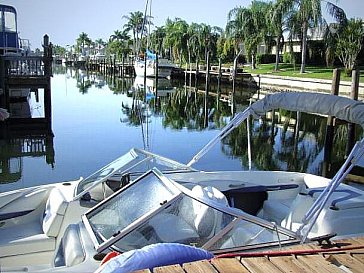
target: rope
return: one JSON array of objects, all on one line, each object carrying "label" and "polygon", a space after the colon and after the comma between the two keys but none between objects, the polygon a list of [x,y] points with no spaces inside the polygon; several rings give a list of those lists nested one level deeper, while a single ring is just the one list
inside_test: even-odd
[{"label": "rope", "polygon": [[215,260],[217,258],[230,258],[239,257],[244,258],[253,257],[274,256],[282,256],[297,255],[316,254],[323,253],[338,252],[342,252],[351,250],[362,249],[364,248],[364,245],[360,245],[358,246],[344,247],[340,248],[322,249],[316,249],[298,250],[276,251],[251,252],[243,253],[231,253],[221,254],[217,256],[215,256]]}]

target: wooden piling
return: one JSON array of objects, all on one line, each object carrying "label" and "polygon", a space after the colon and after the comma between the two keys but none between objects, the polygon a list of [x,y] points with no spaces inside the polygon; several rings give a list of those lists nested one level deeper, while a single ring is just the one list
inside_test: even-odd
[{"label": "wooden piling", "polygon": [[222,65],[221,58],[219,58],[218,76],[218,80],[217,93],[217,108],[219,108],[220,97],[221,87],[222,71]]},{"label": "wooden piling", "polygon": [[197,91],[198,84],[199,70],[199,59],[197,56],[196,61],[196,65],[195,80],[195,87]]},{"label": "wooden piling", "polygon": [[144,60],[144,100],[146,103],[147,89],[146,83],[147,73],[147,57],[145,53]]},{"label": "wooden piling", "polygon": [[116,57],[114,54],[113,59],[113,76],[117,75],[116,74]]},{"label": "wooden piling", "polygon": [[204,110],[204,126],[207,127],[208,125],[208,100],[210,84],[209,82],[210,80],[210,51],[208,51],[206,57],[206,74],[205,91]]},{"label": "wooden piling", "polygon": [[[325,141],[324,155],[324,159],[323,176],[326,176],[330,159],[331,157],[331,153],[333,144],[334,132],[334,117],[328,115],[327,119],[327,123]],[[341,71],[337,68],[333,70],[333,75],[331,93],[333,95],[338,95],[339,93],[340,77]]]},{"label": "wooden piling", "polygon": [[122,56],[122,61],[121,74],[121,78],[124,78],[124,68],[125,64],[124,53]]},{"label": "wooden piling", "polygon": [[[358,100],[359,86],[360,71],[357,69],[356,69],[352,71],[352,82],[351,89],[350,98],[354,100]],[[347,157],[350,153],[350,152],[354,146],[355,142],[355,124],[351,123],[348,123],[348,137],[347,135],[348,140],[346,146],[346,155]]]},{"label": "wooden piling", "polygon": [[205,88],[206,96],[208,96],[209,90],[210,73],[210,52],[207,53],[206,62],[206,77]]},{"label": "wooden piling", "polygon": [[[0,88],[2,91],[3,96],[4,98],[6,93],[5,90],[5,62],[3,57],[1,55],[0,57]],[[5,108],[6,106],[5,99],[1,99],[1,96],[0,99],[0,107]]]},{"label": "wooden piling", "polygon": [[154,101],[155,107],[156,109],[158,105],[158,85],[159,71],[158,71],[159,69],[159,65],[158,52],[156,52],[155,70],[155,97]]}]

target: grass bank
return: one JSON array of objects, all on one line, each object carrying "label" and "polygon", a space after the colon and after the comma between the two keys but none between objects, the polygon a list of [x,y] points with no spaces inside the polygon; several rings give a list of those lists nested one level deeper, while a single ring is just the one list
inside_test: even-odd
[{"label": "grass bank", "polygon": [[[279,64],[279,71],[274,71],[274,64],[261,64],[257,65],[257,69],[253,70],[247,66],[244,67],[244,71],[254,74],[269,74],[273,75],[294,77],[307,78],[323,79],[332,80],[333,70],[334,69],[330,68],[317,66],[313,66],[307,65],[306,68],[306,72],[302,74],[300,72],[300,64],[295,67],[291,64]],[[341,76],[341,80],[346,81],[351,81],[352,79],[345,74],[342,69]],[[364,67],[360,67],[361,72],[360,73],[360,82],[364,84]]]}]

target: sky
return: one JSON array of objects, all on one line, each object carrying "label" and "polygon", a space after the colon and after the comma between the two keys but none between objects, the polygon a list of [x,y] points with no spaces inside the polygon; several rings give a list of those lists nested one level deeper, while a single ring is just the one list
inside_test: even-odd
[{"label": "sky", "polygon": [[[56,45],[66,46],[74,44],[80,33],[85,32],[93,40],[101,38],[106,41],[113,34],[115,30],[121,30],[127,21],[121,17],[136,11],[140,11],[144,12],[146,0],[57,0],[1,0],[1,4],[12,5],[17,9],[18,17],[18,29],[21,38],[30,39],[32,49],[40,48],[44,34],[48,34],[51,42]],[[167,18],[173,19],[177,17],[189,22],[202,23],[225,28],[227,20],[227,15],[230,10],[238,6],[249,6],[252,0],[152,0],[152,13],[154,25],[159,26],[164,25]],[[364,0],[330,0],[344,9],[348,18],[357,17],[364,18]]]}]

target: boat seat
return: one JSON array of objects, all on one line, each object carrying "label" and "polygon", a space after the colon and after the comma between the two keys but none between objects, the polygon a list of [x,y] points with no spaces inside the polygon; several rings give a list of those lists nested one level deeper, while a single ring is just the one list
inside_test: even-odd
[{"label": "boat seat", "polygon": [[[335,218],[337,220],[341,217],[347,221],[349,221],[349,218],[355,213],[355,209],[359,209],[364,207],[364,198],[361,191],[357,190],[354,188],[350,188],[346,185],[340,185],[332,194],[328,199],[327,206],[331,212],[336,214]],[[288,213],[281,223],[281,226],[291,230],[295,231],[301,226],[303,218],[316,199],[317,199],[324,189],[325,188],[312,188],[306,190],[306,192],[299,194],[292,203]],[[326,226],[328,227],[332,226],[332,219],[328,218],[322,217],[321,222],[322,227]]]},{"label": "boat seat", "polygon": [[279,224],[286,217],[290,210],[291,205],[294,199],[292,198],[288,198],[286,199],[269,199],[264,202],[263,207],[263,218],[269,221],[274,222]]},{"label": "boat seat", "polygon": [[33,253],[49,251],[54,251],[56,244],[56,237],[60,229],[67,206],[67,201],[61,192],[56,188],[51,190],[49,195],[44,213],[40,220],[39,218],[23,224],[18,225],[14,225],[7,227],[3,227],[1,232],[7,235],[0,238],[0,257],[4,257],[16,255],[23,255]]},{"label": "boat seat", "polygon": [[[60,244],[59,244],[53,263],[55,267],[66,266],[73,266],[81,263],[85,260],[86,256],[86,251],[91,251],[92,253],[96,253],[91,240],[88,236],[88,234],[82,222],[78,224],[73,224],[69,225],[65,231]],[[83,236],[87,236],[87,238],[83,238]]]},{"label": "boat seat", "polygon": [[[222,214],[207,206],[191,198],[184,198],[179,205],[178,215],[168,213],[158,214],[150,220],[150,224],[153,228],[160,239],[164,242],[184,242],[198,239],[199,238],[208,238],[217,231],[219,231],[222,224]],[[197,185],[192,190],[195,196],[209,199],[224,205],[224,206],[228,206],[228,202],[225,196],[215,188],[209,187],[202,188],[201,186]]]}]

